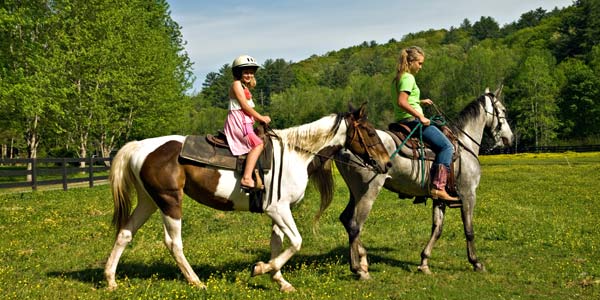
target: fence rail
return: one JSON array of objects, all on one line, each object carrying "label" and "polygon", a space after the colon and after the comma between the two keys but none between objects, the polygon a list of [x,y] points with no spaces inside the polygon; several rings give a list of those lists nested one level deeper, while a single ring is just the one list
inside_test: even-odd
[{"label": "fence rail", "polygon": [[[112,158],[87,157],[89,158],[48,158],[26,159],[0,159],[0,189],[25,187],[29,187],[33,190],[37,190],[39,186],[56,185],[62,185],[63,190],[67,190],[70,183],[77,183],[88,182],[89,187],[93,187],[95,182],[108,179],[108,172],[110,168],[106,162],[111,162]],[[86,165],[84,168],[78,167],[83,161]]]},{"label": "fence rail", "polygon": [[519,147],[515,149],[515,147],[507,148],[498,148],[491,150],[487,151],[483,151],[482,154],[503,154],[526,153],[557,153],[570,151],[575,152],[600,152],[600,145],[574,145],[570,146],[531,146]]}]

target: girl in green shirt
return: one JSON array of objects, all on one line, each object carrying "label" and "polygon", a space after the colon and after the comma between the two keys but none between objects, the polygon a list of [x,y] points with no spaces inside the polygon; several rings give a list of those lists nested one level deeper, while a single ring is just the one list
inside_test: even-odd
[{"label": "girl in green shirt", "polygon": [[446,191],[446,185],[449,173],[454,149],[452,144],[442,132],[435,126],[430,126],[431,122],[423,113],[422,105],[430,105],[434,102],[430,99],[420,99],[420,91],[416,83],[415,76],[421,69],[425,58],[424,51],[419,47],[413,46],[402,50],[398,64],[396,77],[394,78],[392,92],[395,103],[395,116],[398,121],[407,125],[412,129],[420,123],[422,124],[422,132],[423,140],[430,145],[431,149],[436,153],[436,158],[431,168],[432,187],[430,191],[431,198],[449,201],[461,201],[456,197],[450,196]]}]

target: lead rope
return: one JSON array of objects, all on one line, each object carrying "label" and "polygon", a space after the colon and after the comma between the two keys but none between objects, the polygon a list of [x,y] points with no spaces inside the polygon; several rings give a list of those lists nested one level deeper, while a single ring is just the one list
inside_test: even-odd
[{"label": "lead rope", "polygon": [[422,132],[422,128],[423,126],[421,122],[418,122],[416,126],[412,130],[392,154],[389,159],[393,159],[416,131],[419,130],[419,159],[421,163],[421,187],[424,188],[425,184],[424,180],[425,176],[425,161],[424,148]]}]

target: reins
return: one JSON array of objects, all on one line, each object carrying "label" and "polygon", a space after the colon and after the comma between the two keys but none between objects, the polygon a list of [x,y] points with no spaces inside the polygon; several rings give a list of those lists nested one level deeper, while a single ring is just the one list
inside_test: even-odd
[{"label": "reins", "polygon": [[[345,162],[334,157],[321,154],[301,147],[288,142],[287,144],[291,146],[296,150],[302,151],[308,153],[317,157],[323,158],[328,160],[331,159],[337,163],[350,166],[357,166],[356,165]],[[352,124],[355,129],[354,134],[350,139],[346,138],[346,142],[344,146],[348,145],[350,143],[358,136],[360,142],[364,147],[368,154],[368,148],[378,145],[381,141],[378,144],[368,145],[358,129],[358,122],[356,121]],[[283,144],[282,138],[267,124],[261,124],[265,127],[265,131],[269,132],[270,135],[275,137],[279,142],[281,144]],[[358,162],[358,167],[366,169],[372,169],[374,168],[367,163],[361,158],[357,155],[356,156],[361,160]],[[344,118],[339,118],[334,129],[336,132],[342,119],[346,122],[347,128],[350,128],[347,120]],[[283,153],[284,155],[283,147],[281,147],[281,156],[283,161]],[[283,164],[280,164],[280,177]],[[369,158],[371,155],[369,152]]]},{"label": "reins", "polygon": [[[448,123],[454,128],[461,132],[473,142],[480,148],[481,148],[481,144],[472,137],[465,131],[459,127],[451,121],[445,121]],[[471,149],[464,144],[461,140],[457,138],[459,145],[463,147],[466,151],[473,155],[477,160],[479,160],[478,155]],[[432,103],[433,107],[439,115],[446,119],[446,120],[450,120],[439,108],[435,103]],[[484,110],[485,112],[485,108],[484,106]],[[486,113],[488,113],[487,110]]]}]

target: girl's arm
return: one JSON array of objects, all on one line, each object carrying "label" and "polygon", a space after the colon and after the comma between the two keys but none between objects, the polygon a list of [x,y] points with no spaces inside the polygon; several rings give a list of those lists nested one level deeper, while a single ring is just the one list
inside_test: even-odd
[{"label": "girl's arm", "polygon": [[249,115],[255,118],[257,121],[268,124],[272,120],[267,116],[263,116],[260,114],[253,108],[249,105],[245,95],[244,90],[240,81],[236,80],[232,85],[232,90],[235,97],[238,101],[243,111]]},{"label": "girl's arm", "polygon": [[424,115],[417,111],[408,103],[408,99],[409,95],[408,93],[404,91],[400,91],[399,93],[397,102],[399,107],[407,112],[416,118],[425,126],[429,126],[430,124],[430,120],[424,116]]}]

